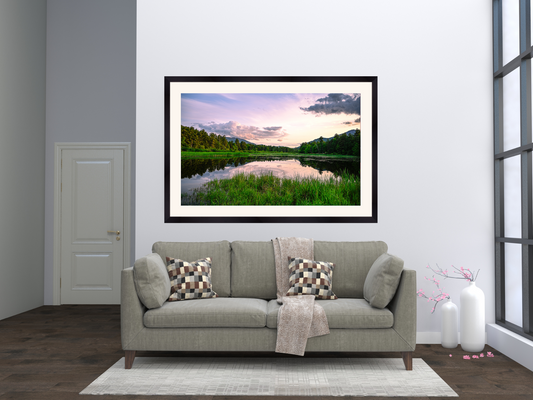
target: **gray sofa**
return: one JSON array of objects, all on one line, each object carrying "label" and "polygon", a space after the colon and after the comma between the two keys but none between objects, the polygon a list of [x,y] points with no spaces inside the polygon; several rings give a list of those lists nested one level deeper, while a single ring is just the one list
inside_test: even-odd
[{"label": "gray sofa", "polygon": [[[177,351],[274,352],[276,345],[277,312],[275,266],[272,242],[223,241],[219,242],[158,242],[153,245],[152,254],[137,260],[134,267],[122,270],[121,313],[121,336],[127,369],[131,368],[137,351]],[[325,309],[331,334],[308,339],[306,352],[401,352],[407,370],[412,369],[412,353],[416,348],[416,275],[414,270],[403,269],[394,296],[385,308],[373,308],[363,296],[365,280],[369,271],[379,256],[387,252],[387,245],[383,242],[336,242],[314,241],[314,260],[336,263],[332,279],[332,290],[339,298],[335,300],[315,300]],[[168,286],[149,274],[141,277],[141,266],[157,254],[164,260],[169,257],[192,261],[207,257],[212,259],[212,284],[219,297],[215,298],[168,302]],[[159,296],[159,303],[154,306],[148,296]]]}]

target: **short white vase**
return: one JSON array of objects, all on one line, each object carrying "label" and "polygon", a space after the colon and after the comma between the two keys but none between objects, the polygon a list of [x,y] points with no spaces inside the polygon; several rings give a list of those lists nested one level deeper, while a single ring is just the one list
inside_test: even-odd
[{"label": "short white vase", "polygon": [[450,297],[448,301],[443,304],[441,308],[441,314],[442,318],[441,325],[441,343],[444,348],[456,348],[458,344],[458,308],[452,301]]},{"label": "short white vase", "polygon": [[483,291],[476,286],[475,282],[471,281],[467,287],[462,290],[460,297],[460,301],[461,309],[460,313],[461,329],[461,348],[465,351],[474,352],[478,352],[483,350],[485,346],[485,297]]}]

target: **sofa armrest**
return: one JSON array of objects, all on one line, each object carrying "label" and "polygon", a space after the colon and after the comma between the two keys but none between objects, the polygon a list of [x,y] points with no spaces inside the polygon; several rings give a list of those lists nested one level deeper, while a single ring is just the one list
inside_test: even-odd
[{"label": "sofa armrest", "polygon": [[121,340],[123,350],[134,350],[127,347],[144,327],[143,318],[146,308],[141,302],[137,294],[134,282],[133,269],[132,267],[122,270],[121,275]]},{"label": "sofa armrest", "polygon": [[387,307],[394,314],[394,323],[392,328],[397,332],[414,351],[416,344],[417,305],[416,286],[416,271],[403,269],[401,276],[400,282],[394,297]]}]

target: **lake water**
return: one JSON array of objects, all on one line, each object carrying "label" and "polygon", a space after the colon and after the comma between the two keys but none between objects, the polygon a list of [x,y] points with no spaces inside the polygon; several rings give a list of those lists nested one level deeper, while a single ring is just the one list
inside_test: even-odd
[{"label": "lake water", "polygon": [[181,193],[186,194],[208,182],[214,179],[227,179],[238,173],[248,173],[259,174],[265,172],[270,172],[279,177],[293,177],[297,175],[301,177],[334,177],[344,170],[355,176],[360,174],[360,162],[352,159],[297,158],[290,157],[262,159],[247,157],[241,158],[223,159],[219,158],[213,159],[186,159],[181,161]]}]

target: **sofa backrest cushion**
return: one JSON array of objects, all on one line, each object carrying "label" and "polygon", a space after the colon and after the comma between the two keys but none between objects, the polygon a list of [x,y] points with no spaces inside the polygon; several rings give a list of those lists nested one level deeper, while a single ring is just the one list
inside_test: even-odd
[{"label": "sofa backrest cushion", "polygon": [[170,281],[165,265],[158,254],[153,253],[135,260],[133,271],[134,275],[134,282],[138,296],[142,303],[149,309],[161,307],[169,297],[171,288]]},{"label": "sofa backrest cushion", "polygon": [[226,297],[230,296],[230,281],[231,247],[229,241],[221,241],[217,242],[155,242],[151,250],[156,254],[157,252],[166,265],[166,257],[184,260],[184,261],[191,262],[208,257],[212,259],[211,271],[212,289],[217,293],[219,297]]},{"label": "sofa backrest cushion", "polygon": [[314,240],[314,260],[331,262],[336,265],[332,280],[332,289],[339,298],[363,298],[363,290],[366,277],[373,264],[380,255],[387,252],[388,246],[383,241],[365,242],[340,242],[318,241]]},{"label": "sofa backrest cushion", "polygon": [[403,260],[395,256],[385,253],[380,256],[373,264],[368,274],[364,284],[364,297],[369,303],[373,307],[382,309],[387,306],[394,296],[396,292],[400,279],[404,264]]},{"label": "sofa backrest cushion", "polygon": [[275,263],[273,246],[272,241],[262,241],[258,242],[246,241],[235,241],[231,243],[232,251],[232,270],[231,279],[232,297],[244,297],[266,299],[275,299],[277,291],[276,286]]}]

